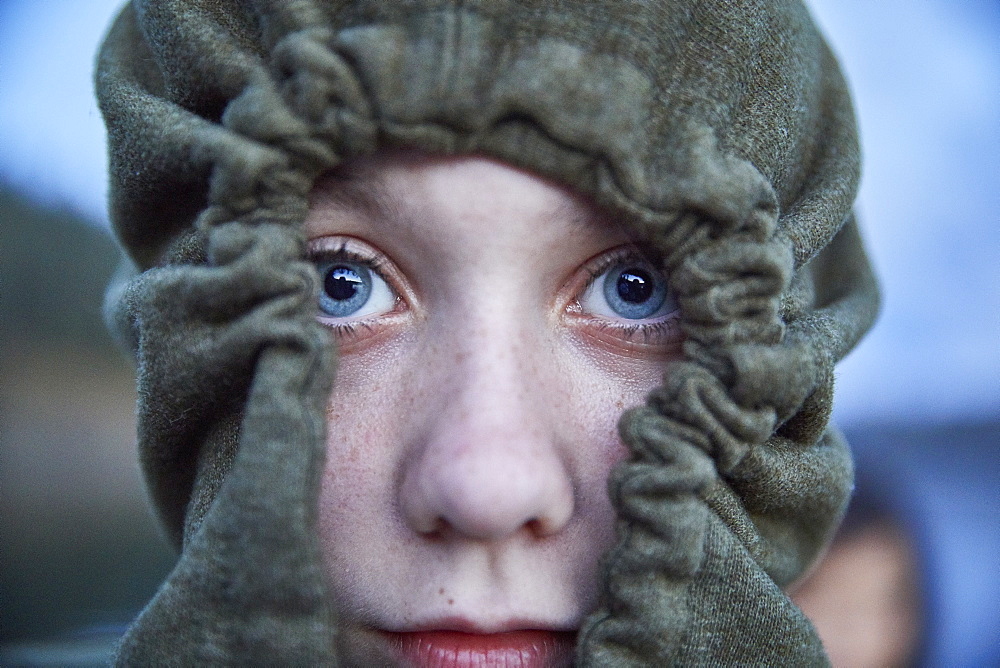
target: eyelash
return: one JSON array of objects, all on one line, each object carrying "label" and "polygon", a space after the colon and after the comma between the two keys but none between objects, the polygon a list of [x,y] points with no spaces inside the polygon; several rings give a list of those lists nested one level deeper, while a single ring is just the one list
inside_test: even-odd
[{"label": "eyelash", "polygon": [[327,249],[317,249],[308,251],[307,260],[315,263],[337,261],[346,261],[359,263],[378,273],[384,279],[387,262],[384,258],[360,253],[350,248],[348,241],[340,240],[337,248]]},{"label": "eyelash", "polygon": [[581,295],[587,289],[612,266],[621,261],[628,259],[635,259],[640,260],[644,263],[656,266],[646,260],[630,246],[622,246],[605,253],[594,260],[591,260],[585,268],[589,276],[581,291]]},{"label": "eyelash", "polygon": [[[397,305],[401,298],[398,290],[387,277],[388,261],[381,256],[362,253],[350,248],[348,240],[340,240],[337,246],[332,248],[307,249],[306,260],[315,264],[340,261],[351,262],[363,265],[375,273],[387,283],[396,296]],[[338,339],[346,340],[375,331],[372,323],[364,319],[342,321],[328,320],[323,324],[331,329]],[[375,320],[386,315],[381,314],[370,319]]]},{"label": "eyelash", "polygon": [[[681,334],[678,318],[674,314],[676,310],[663,319],[651,322],[638,322],[632,323],[607,319],[596,316],[592,316],[593,325],[601,332],[611,332],[616,336],[632,343],[641,334],[643,344],[654,344],[659,341],[667,341],[680,338]],[[590,263],[585,268],[589,276],[577,294],[575,303],[579,309],[579,300],[606,271],[619,262],[630,259],[638,259],[658,271],[656,264],[646,260],[630,246],[623,246],[606,253]]]},{"label": "eyelash", "polygon": [[657,344],[660,340],[678,337],[680,332],[676,317],[670,317],[656,322],[631,324],[618,323],[611,321],[599,321],[595,326],[602,331],[613,331],[614,335],[630,342],[634,342],[638,335],[642,335],[641,343],[651,345]]}]

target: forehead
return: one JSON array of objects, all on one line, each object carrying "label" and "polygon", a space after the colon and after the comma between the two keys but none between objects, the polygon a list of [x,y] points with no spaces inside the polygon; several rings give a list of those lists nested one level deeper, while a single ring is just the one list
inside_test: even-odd
[{"label": "forehead", "polygon": [[617,216],[600,208],[583,194],[530,172],[484,156],[442,156],[409,151],[392,151],[351,161],[326,174],[318,180],[310,196],[310,215],[306,228],[314,234],[322,231],[315,228],[328,216],[338,217],[338,224],[345,224],[344,217],[362,217],[375,227],[396,234],[407,232],[420,236],[439,231],[450,234],[464,231],[484,238],[506,236],[521,231],[541,243],[547,238],[577,238],[599,240],[624,235],[624,227]]}]

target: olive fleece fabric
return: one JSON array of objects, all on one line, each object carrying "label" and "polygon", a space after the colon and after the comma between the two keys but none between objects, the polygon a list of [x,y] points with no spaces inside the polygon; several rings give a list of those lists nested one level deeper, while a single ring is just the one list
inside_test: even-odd
[{"label": "olive fleece fabric", "polygon": [[625,220],[665,269],[682,309],[685,358],[673,364],[644,406],[625,413],[619,427],[632,456],[614,469],[608,488],[617,516],[617,544],[604,559],[601,603],[579,632],[576,663],[581,666],[672,665],[824,665],[825,653],[809,622],[781,591],[813,562],[838,522],[852,487],[852,463],[846,443],[829,424],[834,366],[872,324],[878,293],[851,213],[861,162],[851,103],[838,66],[801,3],[789,0],[135,0],[122,9],[99,56],[96,82],[110,140],[111,218],[137,272],[108,293],[109,317],[138,356],[140,454],[153,500],[182,551],[177,567],[126,635],[117,654],[121,664],[335,664],[336,613],[327,595],[314,524],[326,429],[324,407],[336,366],[329,338],[314,317],[319,276],[305,258],[301,224],[314,179],[344,160],[386,148],[409,147],[436,153],[489,155],[576,188]]}]

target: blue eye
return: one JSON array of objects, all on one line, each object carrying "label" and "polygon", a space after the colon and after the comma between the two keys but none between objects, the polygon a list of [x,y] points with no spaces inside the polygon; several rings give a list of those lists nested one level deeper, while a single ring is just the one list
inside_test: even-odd
[{"label": "blue eye", "polygon": [[334,318],[355,318],[391,311],[396,297],[383,278],[363,263],[345,259],[317,263],[322,283],[319,299],[319,309],[327,316]]},{"label": "blue eye", "polygon": [[617,315],[629,319],[646,319],[655,315],[665,301],[667,294],[666,281],[648,269],[640,266],[617,265],[608,271],[603,281],[603,293],[608,304]]},{"label": "blue eye", "polygon": [[582,309],[595,315],[630,320],[646,320],[664,316],[676,310],[677,305],[670,295],[666,278],[646,263],[635,259],[628,259],[615,263],[592,282],[580,300]]}]

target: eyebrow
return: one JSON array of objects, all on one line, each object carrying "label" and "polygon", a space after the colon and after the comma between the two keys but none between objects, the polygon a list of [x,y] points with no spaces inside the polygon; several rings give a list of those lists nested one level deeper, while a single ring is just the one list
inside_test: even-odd
[{"label": "eyebrow", "polygon": [[400,204],[397,199],[377,176],[370,171],[346,165],[334,169],[320,176],[314,185],[310,203],[310,207],[320,204],[330,204],[338,208],[359,210],[375,220],[397,217],[400,210]]}]

